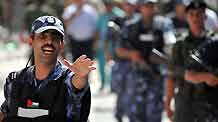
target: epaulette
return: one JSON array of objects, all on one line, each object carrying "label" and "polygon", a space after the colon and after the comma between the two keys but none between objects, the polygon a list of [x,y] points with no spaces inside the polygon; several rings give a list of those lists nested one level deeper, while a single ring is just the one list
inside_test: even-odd
[{"label": "epaulette", "polygon": [[25,68],[19,71],[15,71],[10,73],[8,77],[9,78],[12,80],[14,80],[20,77],[22,77],[20,76],[30,68],[28,67]]},{"label": "epaulette", "polygon": [[12,80],[16,79],[18,77],[19,73],[20,72],[11,72],[8,77]]}]

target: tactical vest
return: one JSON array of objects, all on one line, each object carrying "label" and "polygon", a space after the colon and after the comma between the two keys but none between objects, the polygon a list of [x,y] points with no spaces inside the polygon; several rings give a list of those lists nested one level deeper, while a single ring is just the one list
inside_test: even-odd
[{"label": "tactical vest", "polygon": [[193,93],[193,87],[196,85],[193,85],[193,84],[186,81],[185,83],[184,81],[184,77],[183,79],[185,70],[186,69],[190,66],[188,66],[190,61],[187,59],[189,59],[190,51],[191,51],[197,47],[198,47],[198,45],[207,37],[203,38],[199,38],[199,39],[191,37],[190,35],[186,35],[188,36],[184,37],[184,41],[177,42],[178,44],[177,43],[178,48],[177,50],[181,51],[180,54],[181,52],[180,56],[182,57],[176,57],[180,60],[182,60],[182,63],[179,65],[183,65],[182,69],[178,72],[177,70],[178,73],[181,72],[175,84],[179,89],[180,93],[183,94],[184,98],[190,99],[194,98],[193,97],[191,93]]},{"label": "tactical vest", "polygon": [[[12,82],[12,87],[11,98],[10,102],[8,106],[9,111],[4,119],[4,122],[67,122],[66,111],[67,99],[67,87],[65,83],[64,82],[67,76],[69,70],[67,70],[63,72],[61,77],[56,80],[52,80],[47,82],[47,83],[42,82],[39,87],[34,88],[34,86],[30,84],[31,82],[26,81],[24,77],[22,76],[25,75],[27,71],[28,73],[28,68],[26,68],[20,72],[16,74],[17,76]],[[28,107],[28,102],[30,101],[34,102],[39,104],[38,105],[37,109],[43,109],[48,110],[48,115],[32,118],[18,117],[17,115],[18,111],[18,107],[26,108],[30,109]],[[82,104],[81,111],[80,115],[76,116],[71,120],[74,122],[86,122],[88,119],[88,117],[90,110],[91,95],[89,90],[84,96],[82,100]]]},{"label": "tactical vest", "polygon": [[[211,87],[207,85],[205,84],[207,83],[202,83],[200,84],[194,84],[192,87],[191,95],[190,95],[192,98],[192,105],[194,112],[193,110],[194,116],[194,121],[199,122],[211,122],[215,120],[217,121],[218,119],[218,110],[217,112],[218,103],[217,105],[218,100],[216,96],[217,96],[218,91],[217,87]],[[190,69],[199,72],[206,72],[206,69],[205,69],[200,65],[197,63],[191,63],[189,62],[192,62],[187,60],[187,64],[189,64],[191,65],[187,67]],[[209,37],[211,36],[207,35],[203,38],[198,40],[199,43],[197,44],[196,45],[193,49],[196,49],[202,43],[204,43],[201,41],[207,41],[207,38],[211,38]]]}]

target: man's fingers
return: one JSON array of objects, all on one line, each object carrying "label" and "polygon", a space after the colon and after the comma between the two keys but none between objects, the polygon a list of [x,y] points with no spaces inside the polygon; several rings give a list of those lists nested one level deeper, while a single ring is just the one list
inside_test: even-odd
[{"label": "man's fingers", "polygon": [[93,70],[97,69],[95,68],[97,67],[92,66],[95,62],[96,61],[92,61],[89,57],[88,59],[86,55],[83,55],[79,57],[74,63],[70,63],[68,60],[64,59],[64,62],[63,62],[65,66],[66,66],[71,70],[77,74],[81,75],[82,76],[87,74]]},{"label": "man's fingers", "polygon": [[63,62],[65,66],[67,66],[69,68],[73,67],[72,66],[72,62],[71,64],[68,60],[64,59],[64,62]]},{"label": "man's fingers", "polygon": [[84,58],[86,59],[81,59],[80,61],[81,63],[86,62],[90,62],[92,60],[89,58]]},{"label": "man's fingers", "polygon": [[78,58],[76,59],[80,61],[81,61],[85,59],[87,56],[86,55],[82,55]]},{"label": "man's fingers", "polygon": [[96,61],[91,61],[90,65],[92,66],[92,65],[96,64]]},{"label": "man's fingers", "polygon": [[86,66],[91,66],[96,62],[91,60],[92,59],[87,58],[87,59],[81,61],[81,63],[82,63]]},{"label": "man's fingers", "polygon": [[96,69],[96,67],[89,67],[90,72],[91,71]]},{"label": "man's fingers", "polygon": [[86,60],[88,61],[85,63],[87,66],[90,66],[94,64],[94,62],[90,60]]}]

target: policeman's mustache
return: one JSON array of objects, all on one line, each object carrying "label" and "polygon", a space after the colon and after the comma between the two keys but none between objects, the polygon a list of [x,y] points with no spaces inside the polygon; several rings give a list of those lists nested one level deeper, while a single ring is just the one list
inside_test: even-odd
[{"label": "policeman's mustache", "polygon": [[52,44],[46,44],[42,46],[41,49],[46,48],[52,48],[53,50],[57,50],[56,49]]}]

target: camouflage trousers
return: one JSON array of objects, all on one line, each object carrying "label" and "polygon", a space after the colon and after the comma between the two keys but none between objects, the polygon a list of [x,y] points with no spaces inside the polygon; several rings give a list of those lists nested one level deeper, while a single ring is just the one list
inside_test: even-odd
[{"label": "camouflage trousers", "polygon": [[127,90],[127,93],[131,93],[131,98],[129,108],[128,112],[129,112],[128,116],[130,120],[130,122],[161,122],[163,107],[163,78],[158,79],[160,80],[155,80],[146,72],[138,72],[136,68],[131,74],[132,75],[131,78],[132,78],[129,84],[130,84]]},{"label": "camouflage trousers", "polygon": [[121,121],[123,116],[127,114],[128,113],[128,109],[127,108],[129,105],[130,100],[130,96],[126,91],[127,87],[127,83],[132,75],[131,74],[132,69],[131,71],[130,61],[124,60],[117,60],[112,68],[111,76],[111,87],[112,91],[116,93],[117,94],[117,98],[115,110],[115,118],[119,121]]},{"label": "camouflage trousers", "polygon": [[161,117],[163,109],[163,78],[162,78],[158,80],[154,80],[149,74],[149,73],[143,71],[143,72],[139,71],[137,67],[131,62],[125,61],[120,61],[115,63],[114,67],[112,67],[112,85],[111,85],[114,92],[118,94],[115,117],[118,119],[122,118],[122,116],[127,115],[130,121],[131,122],[161,122]]}]

